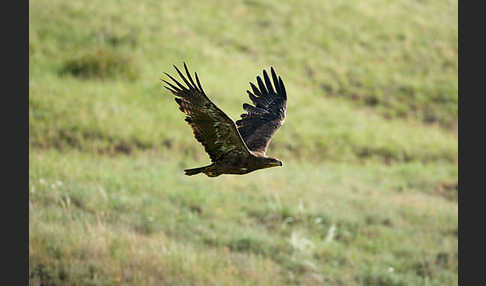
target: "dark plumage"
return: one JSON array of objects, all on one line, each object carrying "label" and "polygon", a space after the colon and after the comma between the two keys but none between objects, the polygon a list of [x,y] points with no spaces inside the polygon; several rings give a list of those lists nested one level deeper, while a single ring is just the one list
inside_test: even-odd
[{"label": "dark plumage", "polygon": [[175,84],[162,80],[167,84],[166,88],[176,96],[175,100],[178,104],[180,110],[186,114],[185,120],[192,127],[195,138],[203,145],[213,164],[203,167],[185,170],[185,175],[194,175],[202,172],[211,177],[215,177],[224,174],[245,174],[260,169],[277,166],[282,166],[282,162],[274,158],[266,157],[265,153],[273,135],[283,123],[285,118],[287,96],[282,79],[276,75],[275,70],[271,68],[272,82],[264,69],[263,72],[263,80],[257,75],[257,86],[250,82],[252,91],[247,91],[249,97],[255,106],[245,103],[242,108],[248,113],[241,114],[241,119],[234,122],[207,97],[201,85],[198,77],[195,72],[196,85],[187,68],[186,64],[184,64],[187,79],[175,65],[174,67],[186,86],[179,82],[167,73],[166,74]]}]

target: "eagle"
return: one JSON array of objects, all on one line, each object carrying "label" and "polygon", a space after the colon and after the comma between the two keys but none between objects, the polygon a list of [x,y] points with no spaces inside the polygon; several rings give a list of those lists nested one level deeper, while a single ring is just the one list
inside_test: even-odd
[{"label": "eagle", "polygon": [[166,88],[174,95],[180,110],[186,115],[185,120],[191,127],[195,138],[203,145],[213,164],[202,167],[184,170],[186,175],[191,176],[196,174],[203,173],[210,177],[216,177],[223,174],[234,174],[243,175],[261,169],[283,165],[281,161],[264,155],[272,137],[284,122],[286,111],[287,96],[284,84],[280,76],[277,76],[272,66],[271,71],[272,82],[265,69],[263,72],[263,81],[260,75],[256,77],[258,87],[250,82],[251,90],[246,90],[254,106],[244,102],[243,107],[246,113],[241,114],[241,119],[235,122],[211,101],[203,90],[197,73],[195,73],[196,84],[191,76],[185,63],[184,67],[187,77],[174,65],[175,69],[185,85],[177,80],[169,74],[165,73],[174,83],[161,79],[167,84]]}]

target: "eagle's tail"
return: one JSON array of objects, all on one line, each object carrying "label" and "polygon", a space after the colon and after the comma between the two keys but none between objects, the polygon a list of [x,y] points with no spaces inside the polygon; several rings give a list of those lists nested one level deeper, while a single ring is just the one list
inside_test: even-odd
[{"label": "eagle's tail", "polygon": [[201,167],[197,168],[189,169],[184,170],[185,174],[186,175],[190,176],[198,174],[202,172],[204,172],[204,170],[209,166],[204,166],[206,167]]}]

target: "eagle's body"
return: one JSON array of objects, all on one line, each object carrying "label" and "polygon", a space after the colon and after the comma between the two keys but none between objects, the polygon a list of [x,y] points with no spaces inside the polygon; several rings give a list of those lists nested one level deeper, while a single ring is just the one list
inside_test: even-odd
[{"label": "eagle's body", "polygon": [[281,163],[276,165],[274,164],[273,160],[267,160],[274,158],[269,158],[252,154],[248,156],[239,156],[239,154],[231,153],[224,157],[221,158],[211,165],[199,168],[185,170],[186,175],[191,175],[203,172],[210,177],[214,177],[223,174],[236,174],[241,175],[246,174],[259,169],[276,166],[281,166]]},{"label": "eagle's body", "polygon": [[180,110],[186,114],[186,120],[191,126],[196,139],[203,144],[213,163],[207,166],[198,168],[185,170],[185,175],[194,175],[202,172],[211,177],[215,177],[224,174],[245,174],[260,169],[277,166],[282,166],[282,162],[276,159],[264,155],[272,136],[284,122],[286,109],[286,92],[281,78],[277,77],[272,67],[271,72],[275,90],[265,70],[263,72],[265,84],[258,75],[257,80],[259,88],[250,82],[253,92],[247,91],[251,100],[256,105],[242,104],[247,113],[241,115],[242,119],[236,121],[236,124],[207,97],[202,88],[196,73],[197,87],[190,75],[185,64],[184,65],[189,82],[175,66],[175,68],[187,87],[183,85],[167,74],[173,80],[177,86],[165,81],[169,85],[168,89],[176,96],[175,100],[179,105]]}]

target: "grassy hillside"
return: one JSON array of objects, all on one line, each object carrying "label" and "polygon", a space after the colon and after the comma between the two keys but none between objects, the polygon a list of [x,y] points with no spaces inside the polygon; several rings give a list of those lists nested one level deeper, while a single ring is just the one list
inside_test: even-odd
[{"label": "grassy hillside", "polygon": [[[29,210],[30,247],[30,285],[457,285],[457,48],[457,2],[449,1],[316,1],[182,1],[39,1],[30,1],[30,72],[29,95],[30,155]],[[246,176],[186,177],[181,170],[210,162],[168,93],[159,83],[164,71],[174,74],[172,64],[181,65],[184,60],[198,74],[209,97],[236,121],[247,99],[245,91],[263,68],[275,67],[286,83],[289,98],[286,123],[275,136],[267,153],[284,161],[284,167],[255,172]]]}]

